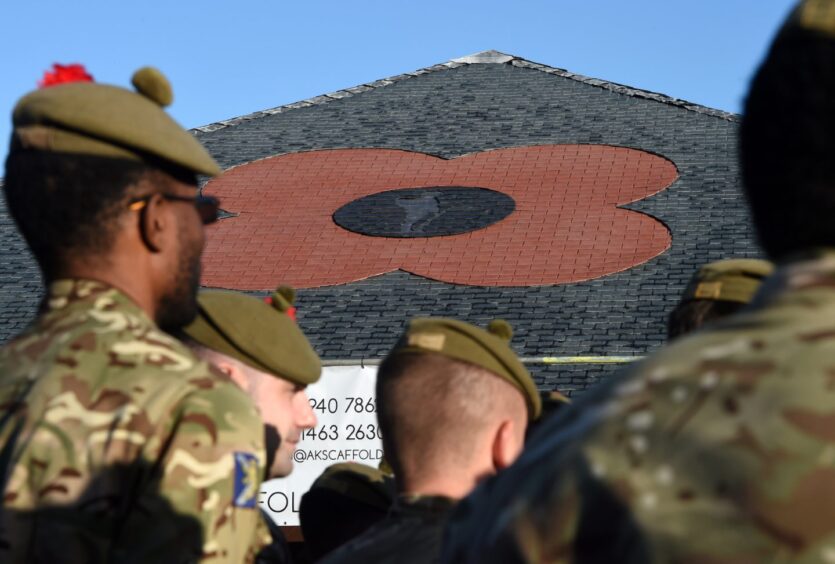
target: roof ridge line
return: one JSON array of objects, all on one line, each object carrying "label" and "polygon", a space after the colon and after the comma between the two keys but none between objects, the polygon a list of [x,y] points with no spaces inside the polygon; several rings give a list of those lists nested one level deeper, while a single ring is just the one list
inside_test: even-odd
[{"label": "roof ridge line", "polygon": [[571,72],[565,69],[557,68],[527,60],[523,58],[514,56],[509,64],[524,68],[529,68],[556,75],[590,85],[606,89],[624,95],[646,99],[682,108],[694,112],[735,122],[740,120],[740,114],[724,111],[652,91],[594,78]]},{"label": "roof ridge line", "polygon": [[264,117],[296,109],[318,105],[349,97],[429,73],[476,64],[509,64],[513,66],[535,70],[558,76],[628,96],[646,99],[678,107],[698,113],[731,121],[739,121],[739,114],[719,110],[662,94],[599,79],[588,77],[562,69],[538,63],[519,57],[492,50],[488,50],[427,67],[347,88],[295,102],[192,128],[188,131],[195,133],[208,133]]}]

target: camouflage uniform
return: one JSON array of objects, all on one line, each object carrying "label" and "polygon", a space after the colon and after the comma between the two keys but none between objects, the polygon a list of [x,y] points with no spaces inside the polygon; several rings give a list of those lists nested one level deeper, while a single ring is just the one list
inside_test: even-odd
[{"label": "camouflage uniform", "polygon": [[835,562],[835,378],[835,252],[787,264],[777,272],[745,312],[683,339],[578,400],[574,406],[544,425],[515,466],[484,485],[460,505],[446,534],[444,562],[814,562]]},{"label": "camouflage uniform", "polygon": [[62,280],[51,283],[42,313],[30,329],[0,350],[0,459],[4,499],[0,522],[0,562],[64,561],[73,562],[251,562],[255,552],[269,540],[256,501],[265,462],[262,422],[248,397],[225,377],[194,357],[188,349],[159,330],[146,314],[124,294],[97,281]]}]

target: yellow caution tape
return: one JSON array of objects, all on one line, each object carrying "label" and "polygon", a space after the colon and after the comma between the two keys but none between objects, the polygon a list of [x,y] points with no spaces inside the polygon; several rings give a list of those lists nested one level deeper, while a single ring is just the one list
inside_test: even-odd
[{"label": "yellow caution tape", "polygon": [[579,364],[623,364],[633,362],[642,359],[642,356],[565,356],[561,357],[525,357],[521,359],[524,364],[558,364],[562,365]]}]

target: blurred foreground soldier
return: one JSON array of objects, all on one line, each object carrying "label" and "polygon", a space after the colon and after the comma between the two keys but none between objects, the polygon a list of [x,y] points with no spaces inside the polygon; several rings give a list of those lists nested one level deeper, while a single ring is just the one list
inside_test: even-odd
[{"label": "blurred foreground soldier", "polygon": [[216,219],[217,200],[198,196],[196,174],[215,175],[220,170],[200,144],[161,109],[173,99],[168,81],[155,69],[143,68],[132,77],[138,92],[92,83],[81,67],[59,68],[44,83],[60,83],[64,73],[87,81],[53,85],[21,98],[14,111],[11,146],[6,164],[4,189],[8,208],[39,265],[48,290],[34,324],[0,350],[0,473],[3,477],[3,504],[0,513],[0,562],[239,562],[251,559],[262,544],[265,531],[256,507],[258,485],[265,463],[262,424],[249,398],[236,386],[160,329],[172,330],[190,321],[195,313],[205,224]]},{"label": "blurred foreground soldier", "polygon": [[[309,403],[305,390],[308,385],[318,381],[321,374],[320,359],[295,321],[294,290],[288,287],[281,287],[266,301],[235,292],[205,291],[198,295],[198,313],[194,321],[184,329],[186,343],[203,359],[213,364],[251,397],[263,418],[267,460],[264,480],[288,476],[293,471],[293,454],[304,430],[316,427],[316,417]],[[274,541],[258,555],[257,562],[291,562],[291,557],[284,536],[268,515],[264,514],[265,523],[269,526]]]},{"label": "blurred foreground soldier", "polygon": [[757,259],[726,259],[703,265],[693,276],[676,308],[670,314],[668,320],[668,338],[672,339],[700,328],[705,324],[735,314],[750,303],[766,277],[773,273],[774,265],[768,261]]},{"label": "blurred foreground soldier", "polygon": [[386,455],[393,468],[398,496],[387,518],[323,560],[329,564],[358,563],[425,563],[438,561],[443,528],[456,501],[468,494],[479,481],[508,467],[521,452],[528,421],[541,416],[540,397],[530,375],[509,346],[512,330],[506,322],[497,319],[489,324],[489,332],[460,321],[440,318],[413,319],[404,334],[380,366],[376,391],[379,421]]},{"label": "blurred foreground soldier", "polygon": [[515,466],[462,503],[450,527],[444,551],[445,562],[832,562],[835,558],[835,244],[835,24],[835,0],[802,2],[777,38],[751,86],[741,130],[741,154],[746,192],[761,245],[780,266],[746,311],[682,339],[585,396],[547,425],[559,433],[539,433]]},{"label": "blurred foreground soldier", "polygon": [[380,470],[359,463],[343,463],[331,466],[313,483],[309,491],[302,498],[299,510],[300,521],[307,551],[314,563],[333,550],[360,535],[376,523],[386,517],[394,498],[394,480]]}]

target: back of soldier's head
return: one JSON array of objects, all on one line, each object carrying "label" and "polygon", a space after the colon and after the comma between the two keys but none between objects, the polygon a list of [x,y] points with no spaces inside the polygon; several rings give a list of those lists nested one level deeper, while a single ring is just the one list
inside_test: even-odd
[{"label": "back of soldier's head", "polygon": [[465,467],[472,452],[472,441],[487,427],[490,419],[499,414],[512,413],[514,405],[520,406],[518,412],[523,423],[527,417],[521,395],[501,379],[482,368],[435,354],[398,355],[386,360],[378,373],[377,395],[378,415],[386,453],[390,456],[394,474],[406,475],[420,466],[422,472],[453,466]]},{"label": "back of soldier's head", "polygon": [[746,101],[741,131],[741,159],[745,188],[761,244],[773,259],[816,247],[835,245],[835,184],[835,57],[835,0],[809,0],[800,4],[777,37],[753,81]]},{"label": "back of soldier's head", "polygon": [[749,304],[761,286],[764,279],[774,271],[774,265],[770,262],[758,259],[728,259],[705,264],[694,273],[679,302],[668,317],[668,338],[674,338],[696,330],[708,323],[727,317],[737,312]]},{"label": "back of soldier's head", "polygon": [[505,322],[494,322],[489,332],[455,320],[437,318],[415,319],[379,368],[377,384],[378,414],[386,452],[398,481],[414,479],[415,474],[428,475],[467,469],[473,457],[479,454],[473,450],[495,421],[514,419],[522,439],[527,420],[540,416],[541,400],[530,376],[508,345],[512,330]]}]

